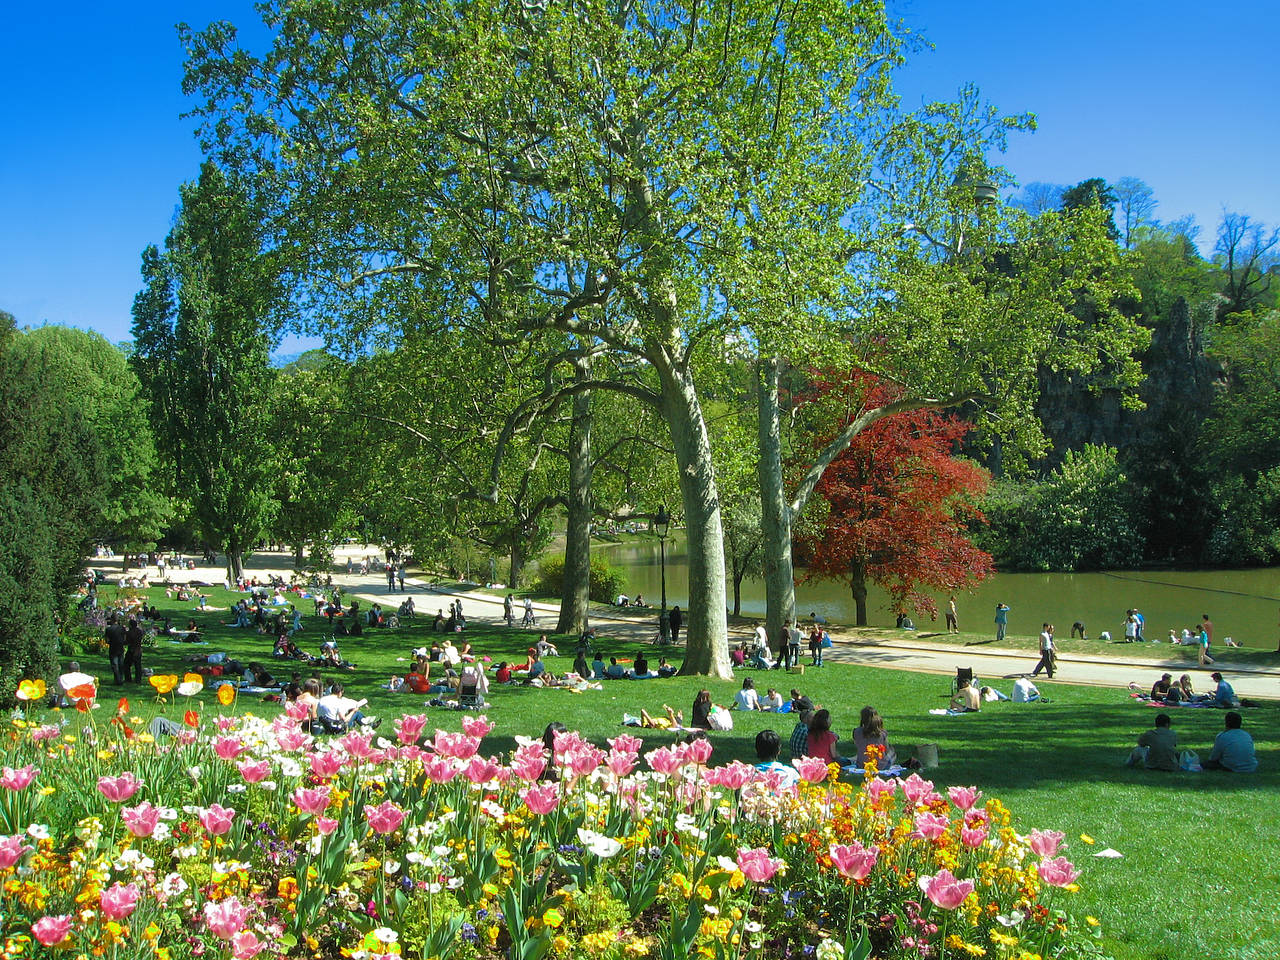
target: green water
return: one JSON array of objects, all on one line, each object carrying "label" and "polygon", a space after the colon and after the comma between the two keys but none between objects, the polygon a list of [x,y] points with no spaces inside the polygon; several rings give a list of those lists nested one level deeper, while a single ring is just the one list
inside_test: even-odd
[{"label": "green water", "polygon": [[[960,625],[965,631],[991,630],[995,604],[1002,601],[1010,606],[1009,632],[1035,635],[1044,621],[1055,623],[1058,635],[1066,638],[1074,621],[1083,620],[1091,638],[1106,630],[1122,638],[1125,610],[1135,606],[1146,618],[1146,638],[1167,638],[1169,629],[1197,625],[1203,612],[1215,623],[1215,643],[1230,635],[1248,646],[1275,648],[1280,634],[1280,567],[1222,571],[1129,571],[1077,574],[1008,573],[995,575],[970,593],[957,595]],[[592,546],[626,574],[626,590],[631,597],[638,593],[657,606],[660,593],[659,545],[655,542]],[[812,610],[837,623],[853,624],[856,611],[847,584],[810,579],[797,587],[797,608],[803,618]],[[666,570],[668,604],[687,605],[687,559],[682,541],[668,541]],[[745,616],[765,614],[764,584],[747,579],[742,586],[742,611]],[[894,614],[885,608],[886,596],[873,588],[869,600],[868,618],[872,625],[893,626]],[[945,608],[946,595],[936,597],[940,611]],[[728,604],[732,607],[732,590],[728,589]],[[917,626],[924,630],[928,625],[917,620]]]}]

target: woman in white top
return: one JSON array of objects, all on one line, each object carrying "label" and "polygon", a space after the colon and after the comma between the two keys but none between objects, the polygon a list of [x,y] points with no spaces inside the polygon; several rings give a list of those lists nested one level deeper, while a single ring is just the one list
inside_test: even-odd
[{"label": "woman in white top", "polygon": [[757,691],[754,688],[754,680],[749,677],[744,679],[742,689],[736,693],[736,708],[742,710],[762,710]]}]

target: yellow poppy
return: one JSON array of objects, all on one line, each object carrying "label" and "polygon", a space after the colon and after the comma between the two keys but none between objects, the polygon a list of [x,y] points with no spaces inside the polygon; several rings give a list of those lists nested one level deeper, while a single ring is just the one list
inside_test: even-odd
[{"label": "yellow poppy", "polygon": [[218,687],[217,696],[219,703],[225,706],[229,706],[234,702],[236,695],[236,690],[230,683],[223,683]]},{"label": "yellow poppy", "polygon": [[18,699],[26,701],[37,701],[43,699],[46,693],[46,684],[43,679],[37,678],[33,680],[23,680],[15,694]]},{"label": "yellow poppy", "polygon": [[149,681],[156,690],[158,694],[166,694],[172,691],[179,683],[177,675],[157,675],[150,676]]}]

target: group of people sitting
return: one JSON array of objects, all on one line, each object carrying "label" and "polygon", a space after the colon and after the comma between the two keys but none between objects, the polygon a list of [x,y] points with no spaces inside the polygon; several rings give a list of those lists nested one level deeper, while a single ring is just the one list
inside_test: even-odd
[{"label": "group of people sitting", "polygon": [[1216,685],[1212,694],[1196,694],[1189,674],[1183,674],[1177,681],[1173,680],[1171,674],[1165,673],[1153,683],[1149,693],[1144,693],[1136,683],[1130,683],[1129,687],[1138,699],[1161,703],[1171,706],[1202,704],[1229,709],[1241,705],[1230,683],[1226,681],[1221,673],[1215,671],[1210,675]]},{"label": "group of people sitting", "polygon": [[1179,752],[1177,738],[1172,728],[1172,720],[1169,714],[1161,712],[1155,718],[1153,729],[1141,734],[1127,761],[1128,766],[1142,766],[1147,769],[1164,771],[1193,770],[1221,770],[1239,773],[1253,773],[1258,767],[1253,738],[1243,729],[1241,713],[1230,711],[1224,715],[1224,730],[1216,736],[1209,758],[1202,760],[1192,754]]}]

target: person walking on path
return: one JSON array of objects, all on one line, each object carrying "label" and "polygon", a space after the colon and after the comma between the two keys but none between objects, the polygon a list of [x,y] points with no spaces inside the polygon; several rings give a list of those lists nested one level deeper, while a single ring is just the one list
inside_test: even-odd
[{"label": "person walking on path", "polygon": [[1032,672],[1031,676],[1038,676],[1041,669],[1045,669],[1049,679],[1053,679],[1055,664],[1055,651],[1053,639],[1054,626],[1047,622],[1043,624],[1042,631],[1039,638],[1040,660]]},{"label": "person walking on path", "polygon": [[1005,638],[1007,623],[1007,615],[1010,609],[1009,606],[1001,602],[996,605],[994,622],[996,626],[996,642],[1002,642]]},{"label": "person walking on path", "polygon": [[676,605],[671,610],[669,614],[669,621],[672,643],[675,644],[679,642],[679,634],[683,621],[680,607]]},{"label": "person walking on path", "polygon": [[957,609],[955,596],[951,595],[948,600],[946,615],[946,627],[949,633],[959,633],[957,614]]},{"label": "person walking on path", "polygon": [[1199,665],[1203,667],[1211,665],[1215,662],[1209,654],[1212,639],[1213,625],[1207,613],[1202,615],[1198,641]]},{"label": "person walking on path", "polygon": [[507,594],[503,601],[503,615],[508,627],[514,627],[514,606],[513,595]]}]

